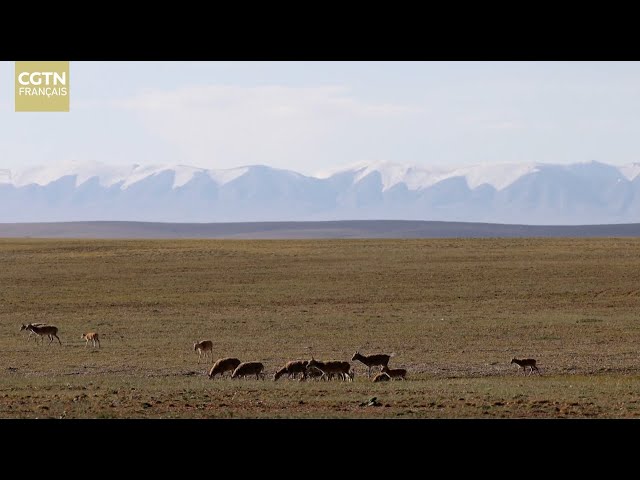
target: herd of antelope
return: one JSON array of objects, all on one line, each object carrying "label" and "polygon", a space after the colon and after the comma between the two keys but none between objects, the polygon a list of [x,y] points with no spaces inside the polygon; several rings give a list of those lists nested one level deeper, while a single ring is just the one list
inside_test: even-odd
[{"label": "herd of antelope", "polygon": [[[299,382],[309,379],[330,380],[335,378],[344,381],[353,381],[354,373],[349,362],[345,361],[317,361],[312,356],[311,360],[296,360],[288,362],[273,374],[274,382],[285,375],[290,379],[295,379],[299,377]],[[237,358],[229,357],[216,360],[209,372],[208,377],[213,380],[217,375],[224,376],[225,372],[230,372],[230,378],[237,378],[255,375],[256,379],[265,379],[264,364],[260,362],[242,362]],[[368,369],[367,375],[370,379],[372,367],[381,367],[381,372],[374,376],[373,382],[385,381],[396,379],[406,380],[407,369],[389,369],[388,364],[392,355],[381,354],[363,355],[356,351],[351,360],[363,363]],[[194,351],[198,352],[198,362],[209,355],[213,360],[213,342],[209,340],[194,343]]]},{"label": "herd of antelope", "polygon": [[[300,382],[308,379],[331,380],[335,378],[344,381],[353,381],[354,373],[349,362],[345,361],[317,361],[312,356],[311,360],[296,360],[288,362],[273,374],[274,382],[285,375],[290,379],[295,379],[299,376]],[[265,378],[264,365],[260,362],[242,362],[237,358],[230,357],[218,359],[207,374],[211,380],[217,375],[223,377],[225,372],[231,372],[231,379],[256,375],[256,379]],[[373,382],[378,382],[398,379],[406,380],[407,370],[403,368],[391,369],[388,365],[390,360],[394,355],[380,354],[364,355],[356,351],[350,361],[359,361],[367,367],[367,377],[371,378],[372,368],[379,367],[380,371],[373,377]],[[22,324],[20,330],[29,332],[29,337],[34,336],[42,345],[45,336],[49,338],[49,346],[56,338],[62,346],[56,326],[40,323],[30,323],[26,325]],[[210,339],[193,343],[194,351],[198,352],[198,364],[204,356],[205,362],[208,356],[213,362],[213,343]],[[540,374],[535,359],[519,359],[513,358],[510,364],[516,364],[525,374],[528,366],[530,375],[535,371]],[[95,332],[89,332],[81,335],[81,339],[85,340],[85,348],[91,343],[93,347],[100,348],[99,334]]]},{"label": "herd of antelope", "polygon": [[[49,345],[53,342],[54,338],[58,340],[59,344],[62,345],[61,341],[57,334],[59,329],[55,326],[42,323],[30,323],[26,325],[22,324],[20,330],[29,332],[28,338],[34,336],[36,343],[39,337],[41,341],[40,343],[44,343],[44,336],[48,337],[50,340]],[[99,333],[95,332],[89,332],[81,335],[81,339],[86,340],[85,348],[91,343],[93,347],[100,347]]]},{"label": "herd of antelope", "polygon": [[[328,380],[335,378],[345,381],[353,381],[354,375],[349,362],[343,361],[332,361],[324,362],[318,361],[313,358],[309,361],[305,360],[289,361],[274,373],[272,380],[276,381],[285,375],[290,379],[296,379],[299,374],[302,382],[308,378],[314,378]],[[255,375],[256,379],[265,377],[264,366],[261,362],[241,362],[239,359],[232,357],[218,359],[210,370],[208,375],[211,380],[217,375],[223,376],[226,371],[231,372],[231,378],[245,377],[249,375]],[[373,382],[378,382],[398,379],[406,380],[407,370],[403,368],[390,369],[388,363],[393,355],[382,354],[364,355],[356,351],[350,361],[359,361],[367,367],[367,377],[371,378],[371,371],[373,367],[380,367],[380,372],[374,376]],[[193,347],[198,354],[198,364],[204,355],[205,361],[208,355],[213,362],[213,343],[210,339],[199,342],[194,342]],[[540,374],[535,359],[520,359],[513,358],[510,363],[522,368],[525,374],[528,366],[530,370],[530,375],[535,371]]]}]

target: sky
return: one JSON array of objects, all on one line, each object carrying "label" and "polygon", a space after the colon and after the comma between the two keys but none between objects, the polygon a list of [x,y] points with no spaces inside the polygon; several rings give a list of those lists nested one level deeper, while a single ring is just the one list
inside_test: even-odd
[{"label": "sky", "polygon": [[0,170],[73,161],[118,164],[176,164],[212,168],[225,168],[261,164],[312,175],[360,163],[385,162],[443,167],[495,163],[571,163],[597,161],[617,165],[640,161],[640,62],[70,62],[70,113],[14,112],[13,62],[0,62]]}]

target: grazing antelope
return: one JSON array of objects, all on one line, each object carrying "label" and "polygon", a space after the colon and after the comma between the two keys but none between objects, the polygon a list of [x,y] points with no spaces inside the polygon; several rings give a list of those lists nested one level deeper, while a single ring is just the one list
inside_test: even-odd
[{"label": "grazing antelope", "polygon": [[95,348],[97,343],[98,348],[100,348],[100,344],[99,335],[97,332],[90,332],[81,335],[81,339],[86,339],[85,348],[88,346],[89,342],[92,342],[93,347]]},{"label": "grazing antelope", "polygon": [[353,378],[350,372],[351,364],[350,366],[349,362],[333,361],[326,362],[316,361],[312,356],[312,360],[308,362],[307,367],[309,369],[314,368],[320,370],[323,374],[320,378],[325,378],[328,380],[335,374],[339,376],[342,380],[347,380],[352,381]]},{"label": "grazing antelope", "polygon": [[388,381],[391,380],[391,376],[388,374],[384,372],[381,372],[374,376],[373,381],[374,382]]},{"label": "grazing antelope", "polygon": [[381,370],[381,372],[388,374],[392,379],[396,379],[396,378],[404,380],[406,380],[406,376],[407,370],[405,369],[389,369],[388,366],[383,366]]},{"label": "grazing antelope", "polygon": [[374,366],[387,366],[390,359],[392,355],[381,354],[367,355],[363,355],[356,351],[353,356],[351,360],[354,361],[360,361],[368,367],[368,378],[370,378],[371,372],[371,368]]},{"label": "grazing antelope", "polygon": [[42,343],[46,334],[50,340],[49,344],[52,344],[54,336],[58,341],[61,346],[61,342],[58,336],[57,337],[58,328],[52,325],[39,325],[39,326],[32,324],[25,325],[23,324],[20,331],[27,330],[34,333],[40,337]]},{"label": "grazing antelope", "polygon": [[[321,379],[324,374],[322,371],[315,367],[307,367],[306,374],[306,378],[313,379]],[[304,382],[305,378],[304,377],[299,380]]]},{"label": "grazing antelope", "polygon": [[512,364],[516,364],[523,369],[523,373],[526,374],[526,368],[529,367],[530,369],[530,375],[532,374],[534,370],[540,373],[538,368],[536,365],[536,360],[534,359],[519,359],[513,358],[510,363]]},{"label": "grazing antelope", "polygon": [[263,371],[265,366],[260,362],[242,362],[233,372],[230,378],[237,378],[241,376],[245,377],[248,375],[256,375],[257,380],[261,375],[264,380],[264,375]]},{"label": "grazing antelope", "polygon": [[[34,334],[31,330],[27,330],[26,326],[23,324],[20,329],[20,331],[28,331],[29,333],[27,339],[31,338],[33,336],[35,341],[37,342],[38,336]],[[44,323],[32,323],[28,325],[39,326],[45,326],[48,324]]]},{"label": "grazing antelope", "polygon": [[226,371],[233,372],[241,363],[239,359],[235,358],[222,358],[217,360],[211,369],[208,375],[210,379],[214,379],[215,375],[220,374],[222,377]]},{"label": "grazing antelope", "polygon": [[273,376],[274,381],[277,381],[282,375],[287,374],[290,376],[288,373],[286,366],[279,369],[279,370],[275,372],[274,377]]},{"label": "grazing antelope", "polygon": [[199,356],[198,359],[199,364],[202,355],[204,352],[205,360],[206,361],[207,352],[213,362],[212,350],[213,352],[213,342],[209,340],[205,340],[200,342],[194,342],[193,346],[195,351],[197,351]]},{"label": "grazing antelope", "polygon": [[294,378],[295,380],[297,374],[300,373],[302,374],[302,378],[305,380],[308,361],[289,361],[280,369],[274,374],[274,381],[276,381],[285,374],[287,374],[289,378]]},{"label": "grazing antelope", "polygon": [[307,364],[307,370],[317,370],[321,372],[320,379],[324,379],[329,380],[334,373],[338,373],[336,362],[326,362],[316,361],[313,357]]}]

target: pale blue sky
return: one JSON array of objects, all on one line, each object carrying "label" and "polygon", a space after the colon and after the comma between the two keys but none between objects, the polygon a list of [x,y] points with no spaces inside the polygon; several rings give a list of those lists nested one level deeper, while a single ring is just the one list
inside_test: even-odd
[{"label": "pale blue sky", "polygon": [[184,164],[212,168],[227,168],[250,164],[264,164],[311,174],[359,162],[385,161],[440,166],[512,162],[572,163],[595,160],[618,165],[640,160],[640,62],[135,62],[70,62],[71,100],[70,113],[14,113],[12,62],[0,62],[0,168],[53,164],[70,160],[116,163]]}]

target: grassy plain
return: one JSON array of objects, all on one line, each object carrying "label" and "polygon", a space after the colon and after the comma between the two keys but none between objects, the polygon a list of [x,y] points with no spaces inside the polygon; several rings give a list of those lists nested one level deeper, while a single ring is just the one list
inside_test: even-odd
[{"label": "grassy plain", "polygon": [[[640,417],[640,239],[450,239],[422,240],[62,240],[0,239],[0,418],[195,418],[228,417],[489,418]],[[373,384],[366,379],[364,365],[353,362],[357,374],[354,383],[239,380],[209,380],[192,347],[194,340],[213,339],[215,357],[231,356],[263,362],[269,375],[288,360],[307,358],[349,360],[357,348],[364,353],[396,353],[389,366],[408,368],[408,381]],[[39,345],[18,329],[21,323],[46,322],[58,326],[63,345]],[[510,362],[511,357],[536,357],[543,375],[523,376]],[[86,348],[80,334],[94,330],[101,334],[102,349]],[[382,406],[360,406],[375,395]]]}]

